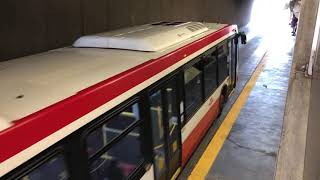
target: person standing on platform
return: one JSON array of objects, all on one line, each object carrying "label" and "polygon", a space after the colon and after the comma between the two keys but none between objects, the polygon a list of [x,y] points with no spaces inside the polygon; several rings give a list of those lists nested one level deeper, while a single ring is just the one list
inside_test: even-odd
[{"label": "person standing on platform", "polygon": [[298,20],[300,15],[301,1],[302,0],[290,0],[290,1],[287,5],[286,3],[286,8],[289,8],[290,10],[290,14],[291,22],[289,24],[291,25],[292,31],[292,36],[295,36],[296,34],[296,32],[298,24]]}]

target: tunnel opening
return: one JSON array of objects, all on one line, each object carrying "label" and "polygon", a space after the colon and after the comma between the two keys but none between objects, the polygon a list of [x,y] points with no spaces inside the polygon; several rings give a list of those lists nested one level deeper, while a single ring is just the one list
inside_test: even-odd
[{"label": "tunnel opening", "polygon": [[[280,53],[280,51],[286,49],[291,48],[295,37],[292,36],[291,20],[290,10],[288,7],[288,0],[273,0],[267,1],[259,0],[255,0],[252,5],[251,15],[250,16],[250,20],[245,29],[247,31],[248,41],[254,37],[259,36],[263,37],[264,44],[273,49],[278,49]],[[280,41],[288,43],[276,43]]]}]

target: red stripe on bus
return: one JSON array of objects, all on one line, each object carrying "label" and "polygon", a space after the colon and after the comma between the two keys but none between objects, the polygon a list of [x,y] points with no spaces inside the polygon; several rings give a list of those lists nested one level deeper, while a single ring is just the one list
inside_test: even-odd
[{"label": "red stripe on bus", "polygon": [[210,108],[209,110],[201,120],[195,128],[187,138],[184,142],[182,146],[182,166],[185,166],[188,161],[195,150],[200,143],[202,139],[208,130],[211,126],[213,122],[216,118],[217,117],[220,110],[219,107],[220,102],[218,98]]},{"label": "red stripe on bus", "polygon": [[230,25],[223,28],[196,41],[195,41],[159,58],[151,60],[103,81],[83,90],[74,95],[54,104],[19,120],[12,126],[0,132],[0,162],[2,162],[36,143],[85,115],[134,87],[173,65],[179,61],[199,50],[222,37],[235,30],[235,26]]}]

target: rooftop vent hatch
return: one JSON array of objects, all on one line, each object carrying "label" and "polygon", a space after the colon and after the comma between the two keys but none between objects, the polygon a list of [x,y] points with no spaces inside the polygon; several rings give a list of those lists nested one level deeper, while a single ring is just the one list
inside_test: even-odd
[{"label": "rooftop vent hatch", "polygon": [[153,26],[160,25],[164,25],[170,22],[165,21],[162,21],[160,22],[153,23],[150,25],[155,25]]},{"label": "rooftop vent hatch", "polygon": [[210,29],[200,22],[183,22],[177,21],[175,22],[161,22],[133,27],[99,34],[80,37],[73,45],[75,47],[106,48],[119,49],[131,50],[142,51],[158,51],[173,45],[180,43],[185,40],[200,34]]},{"label": "rooftop vent hatch", "polygon": [[160,25],[171,26],[180,25],[188,22],[181,21],[169,22],[165,21],[161,21],[161,22],[152,23],[151,25],[157,26]]},{"label": "rooftop vent hatch", "polygon": [[203,26],[205,25],[198,23],[200,24],[196,24],[185,27],[188,29],[192,32],[193,32],[206,28],[206,26]]}]

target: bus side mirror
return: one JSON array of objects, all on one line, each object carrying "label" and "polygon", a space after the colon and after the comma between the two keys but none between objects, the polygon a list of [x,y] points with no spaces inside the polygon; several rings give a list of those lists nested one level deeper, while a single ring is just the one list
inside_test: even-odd
[{"label": "bus side mirror", "polygon": [[240,37],[241,43],[242,44],[246,44],[247,42],[247,38],[245,33],[244,32],[240,32],[236,34],[235,39],[235,44],[239,44],[238,43]]},{"label": "bus side mirror", "polygon": [[245,33],[244,32],[240,32],[241,44],[246,44],[247,42],[247,38]]}]

